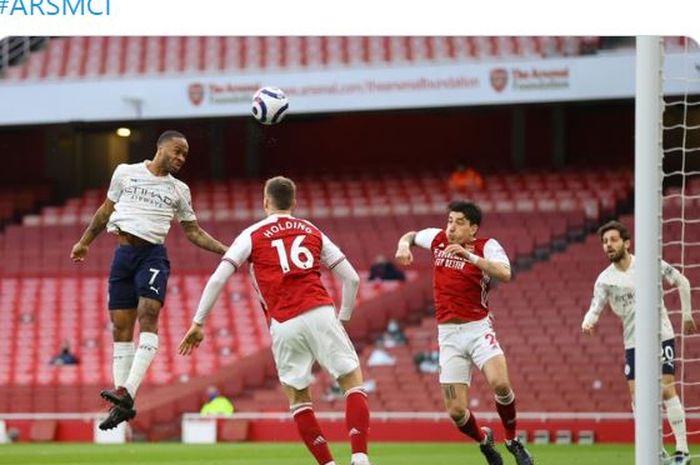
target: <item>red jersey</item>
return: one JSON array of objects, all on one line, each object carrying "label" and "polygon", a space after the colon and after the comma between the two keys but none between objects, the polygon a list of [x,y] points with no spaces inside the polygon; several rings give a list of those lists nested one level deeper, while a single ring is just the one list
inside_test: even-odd
[{"label": "red jersey", "polygon": [[[431,251],[434,259],[434,277],[433,282],[436,318],[439,324],[454,319],[469,321],[480,320],[488,316],[488,295],[491,278],[463,257],[445,254],[444,249],[450,244],[445,231],[437,228],[428,228],[418,232],[415,239],[416,245]],[[509,264],[508,258],[502,247],[494,238],[478,238],[471,244],[474,248],[473,253],[488,260]]]},{"label": "red jersey", "polygon": [[231,263],[238,269],[244,262],[249,261],[251,276],[268,321],[272,318],[279,322],[283,322],[309,310],[325,305],[333,305],[333,301],[321,281],[320,265],[323,264],[331,269],[346,258],[343,254],[318,228],[306,220],[284,215],[270,215],[265,219],[247,228],[236,238],[223,259]]}]

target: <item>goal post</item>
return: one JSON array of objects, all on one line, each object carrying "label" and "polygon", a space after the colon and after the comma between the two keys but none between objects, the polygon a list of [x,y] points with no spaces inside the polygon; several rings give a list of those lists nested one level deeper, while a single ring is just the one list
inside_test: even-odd
[{"label": "goal post", "polygon": [[662,295],[660,265],[661,255],[662,147],[662,68],[662,44],[660,36],[641,36],[636,38],[635,155],[635,362],[636,380],[635,401],[635,465],[660,465],[662,458],[661,385],[661,363],[660,319]]}]

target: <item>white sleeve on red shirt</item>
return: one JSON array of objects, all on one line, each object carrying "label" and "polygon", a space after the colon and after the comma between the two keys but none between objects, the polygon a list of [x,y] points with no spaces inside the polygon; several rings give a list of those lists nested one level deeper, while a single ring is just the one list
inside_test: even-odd
[{"label": "white sleeve on red shirt", "polygon": [[321,259],[321,263],[328,268],[332,269],[345,259],[345,256],[338,246],[333,243],[325,234],[321,233],[322,237]]},{"label": "white sleeve on red shirt", "polygon": [[222,261],[209,279],[205,287],[199,302],[197,311],[192,321],[202,326],[208,315],[229,278],[235,273],[236,269],[229,261]]},{"label": "white sleeve on red shirt", "polygon": [[427,228],[417,232],[414,241],[415,245],[425,249],[431,249],[431,245],[435,238],[442,230],[438,228]]},{"label": "white sleeve on red shirt", "polygon": [[230,247],[221,260],[228,262],[238,269],[247,261],[251,254],[252,250],[252,241],[250,232],[247,228],[235,239]]},{"label": "white sleeve on red shirt", "polygon": [[342,300],[338,316],[341,321],[348,321],[351,317],[355,302],[360,282],[359,276],[349,261],[345,259],[340,261],[332,270],[335,275],[341,279],[342,283]]},{"label": "white sleeve on red shirt", "polygon": [[503,264],[510,267],[510,263],[506,253],[502,246],[494,239],[490,239],[485,243],[483,252],[484,254],[484,259],[494,262]]}]

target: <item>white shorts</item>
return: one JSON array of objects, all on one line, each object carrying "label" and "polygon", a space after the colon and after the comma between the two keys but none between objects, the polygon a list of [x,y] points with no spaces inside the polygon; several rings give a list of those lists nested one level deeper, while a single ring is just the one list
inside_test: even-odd
[{"label": "white shorts", "polygon": [[438,380],[443,384],[470,384],[472,364],[481,370],[486,362],[493,357],[504,354],[498,342],[489,317],[482,320],[460,324],[438,324],[438,331],[440,375]]},{"label": "white shorts", "polygon": [[281,323],[272,319],[270,327],[273,354],[280,381],[284,384],[300,390],[308,387],[312,380],[312,367],[315,360],[328,371],[334,379],[351,372],[359,367],[359,360],[355,350],[341,322],[337,319],[334,308],[330,306],[324,306],[309,311]]}]

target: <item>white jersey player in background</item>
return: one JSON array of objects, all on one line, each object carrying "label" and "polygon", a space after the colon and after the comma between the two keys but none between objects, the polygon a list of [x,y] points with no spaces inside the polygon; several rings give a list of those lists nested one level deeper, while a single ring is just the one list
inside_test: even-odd
[{"label": "white jersey player in background", "polygon": [[[595,283],[593,299],[582,323],[583,334],[591,335],[607,302],[623,323],[625,354],[625,375],[627,379],[631,396],[634,400],[635,382],[634,349],[635,345],[634,322],[635,289],[634,285],[635,257],[630,253],[631,237],[625,226],[617,221],[610,221],[599,228],[598,233],[601,239],[604,252],[612,263],[599,276]],[[662,370],[663,398],[668,420],[676,440],[676,451],[669,461],[675,464],[686,464],[690,462],[686,431],[684,410],[675,389],[675,356],[674,331],[665,306],[663,306],[661,323],[662,347]],[[687,278],[663,260],[661,266],[663,278],[668,284],[678,288],[681,302],[683,333],[692,334],[696,332],[696,326],[691,313],[691,298],[690,285]]]}]

